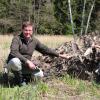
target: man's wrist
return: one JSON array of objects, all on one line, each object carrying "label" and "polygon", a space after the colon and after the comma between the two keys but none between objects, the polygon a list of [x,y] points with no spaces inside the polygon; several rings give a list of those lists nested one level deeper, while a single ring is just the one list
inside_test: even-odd
[{"label": "man's wrist", "polygon": [[61,57],[61,54],[59,54],[58,57]]},{"label": "man's wrist", "polygon": [[27,64],[31,61],[27,59],[26,61],[26,65]]},{"label": "man's wrist", "polygon": [[59,54],[59,57],[63,58],[63,55],[61,54]]}]

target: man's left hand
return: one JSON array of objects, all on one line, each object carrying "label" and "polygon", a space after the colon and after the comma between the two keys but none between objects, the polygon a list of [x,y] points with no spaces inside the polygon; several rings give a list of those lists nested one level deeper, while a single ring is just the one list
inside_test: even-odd
[{"label": "man's left hand", "polygon": [[59,54],[59,57],[66,59],[68,59],[72,57],[73,56],[70,56],[66,54]]}]

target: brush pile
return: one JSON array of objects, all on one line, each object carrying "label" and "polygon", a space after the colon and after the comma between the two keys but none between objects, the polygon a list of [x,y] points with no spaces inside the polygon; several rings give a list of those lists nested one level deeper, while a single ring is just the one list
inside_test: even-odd
[{"label": "brush pile", "polygon": [[62,45],[55,49],[58,52],[62,54],[66,54],[72,57],[68,59],[64,59],[55,57],[44,56],[40,56],[36,58],[38,63],[38,66],[42,68],[47,75],[47,78],[57,77],[62,76],[68,74],[72,76],[73,77],[79,78],[85,80],[91,80],[95,79],[95,70],[99,67],[100,63],[99,65],[100,60],[99,58],[100,56],[99,49],[91,47],[93,43],[98,44],[99,46],[100,42],[99,34],[97,34],[91,33],[93,34],[86,35],[79,38],[78,38],[76,42],[66,42],[62,44]]}]

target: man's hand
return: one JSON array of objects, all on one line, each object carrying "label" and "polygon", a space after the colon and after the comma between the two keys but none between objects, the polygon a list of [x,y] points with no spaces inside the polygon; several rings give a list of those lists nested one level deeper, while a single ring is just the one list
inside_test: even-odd
[{"label": "man's hand", "polygon": [[94,42],[92,45],[92,48],[99,48],[100,50],[100,46],[95,44]]},{"label": "man's hand", "polygon": [[95,48],[96,45],[94,41],[91,46],[93,48]]},{"label": "man's hand", "polygon": [[72,57],[66,54],[59,54],[59,57],[66,59],[68,59]]},{"label": "man's hand", "polygon": [[37,67],[33,64],[34,63],[29,60],[26,61],[26,62],[28,65],[30,69],[35,69]]}]

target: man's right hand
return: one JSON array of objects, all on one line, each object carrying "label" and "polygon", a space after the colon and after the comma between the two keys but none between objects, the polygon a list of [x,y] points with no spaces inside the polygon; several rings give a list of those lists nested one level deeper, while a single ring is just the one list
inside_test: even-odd
[{"label": "man's right hand", "polygon": [[33,64],[34,63],[29,60],[26,61],[26,62],[30,69],[35,69],[37,67]]}]

